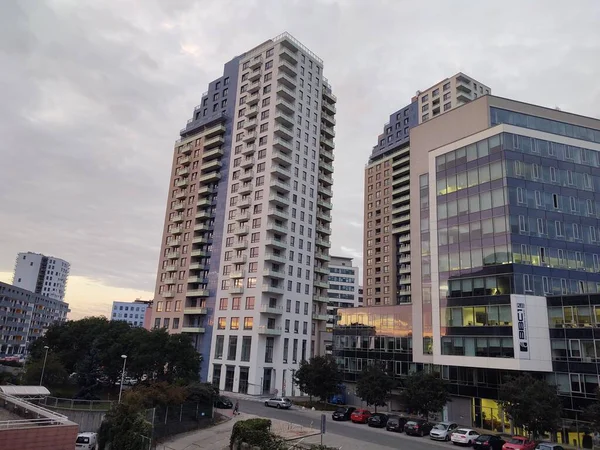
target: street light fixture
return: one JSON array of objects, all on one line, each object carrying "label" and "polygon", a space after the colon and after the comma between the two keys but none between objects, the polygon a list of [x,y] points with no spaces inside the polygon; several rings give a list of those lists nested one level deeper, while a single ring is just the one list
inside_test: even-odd
[{"label": "street light fixture", "polygon": [[43,366],[41,374],[40,381],[39,385],[42,386],[43,379],[45,370],[45,367],[47,359],[49,348],[49,346],[44,346],[45,351],[45,355],[44,359]]},{"label": "street light fixture", "polygon": [[120,386],[119,396],[118,403],[120,403],[121,399],[123,386],[125,371],[127,356],[128,355],[121,355],[121,356],[123,359],[123,366],[121,379]]}]

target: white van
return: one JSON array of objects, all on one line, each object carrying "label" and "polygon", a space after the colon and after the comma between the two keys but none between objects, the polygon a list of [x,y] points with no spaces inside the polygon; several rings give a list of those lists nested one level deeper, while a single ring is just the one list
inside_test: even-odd
[{"label": "white van", "polygon": [[78,433],[75,447],[76,449],[95,450],[97,446],[97,433],[90,432]]}]

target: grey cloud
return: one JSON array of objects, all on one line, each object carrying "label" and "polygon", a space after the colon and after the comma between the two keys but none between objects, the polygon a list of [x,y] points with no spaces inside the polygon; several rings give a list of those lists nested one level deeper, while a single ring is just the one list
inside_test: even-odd
[{"label": "grey cloud", "polygon": [[599,116],[600,90],[596,75],[600,72],[600,5],[593,0],[567,3],[559,0],[492,3],[459,1],[320,1],[263,0],[241,1],[159,1],[125,0],[117,2],[20,1],[0,3],[0,165],[2,177],[0,192],[0,270],[11,271],[17,251],[31,250],[55,254],[72,262],[74,274],[88,276],[113,286],[153,290],[172,153],[172,144],[210,80],[219,76],[226,60],[287,30],[325,60],[325,71],[338,97],[332,253],[360,255],[362,244],[362,219],[364,163],[390,114],[409,102],[417,89],[423,89],[461,69],[491,86],[495,94],[594,116]]}]

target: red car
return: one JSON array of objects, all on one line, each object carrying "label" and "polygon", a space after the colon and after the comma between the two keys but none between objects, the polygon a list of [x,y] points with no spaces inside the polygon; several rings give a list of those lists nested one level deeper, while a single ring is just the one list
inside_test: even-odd
[{"label": "red car", "polygon": [[363,423],[363,424],[367,423],[370,416],[371,416],[371,412],[369,410],[363,409],[356,409],[351,415],[351,421],[354,423]]},{"label": "red car", "polygon": [[534,450],[536,446],[536,442],[522,436],[513,436],[502,446],[502,450]]}]

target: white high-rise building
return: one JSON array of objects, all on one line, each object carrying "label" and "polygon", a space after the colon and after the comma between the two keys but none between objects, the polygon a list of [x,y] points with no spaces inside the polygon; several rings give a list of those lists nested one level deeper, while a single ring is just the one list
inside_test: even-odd
[{"label": "white high-rise building", "polygon": [[359,268],[354,266],[352,258],[332,256],[329,265],[329,283],[328,294],[329,300],[327,308],[328,315],[327,326],[327,331],[332,331],[336,323],[337,313],[337,308],[351,308],[360,306],[359,283]]},{"label": "white high-rise building", "polygon": [[175,145],[167,208],[151,325],[189,334],[204,359],[201,369],[201,378],[219,385],[221,390],[259,395],[266,393],[295,394],[291,378],[302,360],[323,352],[327,317],[330,234],[335,113],[336,98],[323,74],[323,61],[289,34],[285,33],[256,47],[225,64],[223,76],[212,82]]},{"label": "white high-rise building", "polygon": [[29,252],[24,253],[19,253],[16,260],[13,281],[13,285],[56,300],[64,301],[66,287],[70,269],[70,264],[66,261],[55,257]]}]

